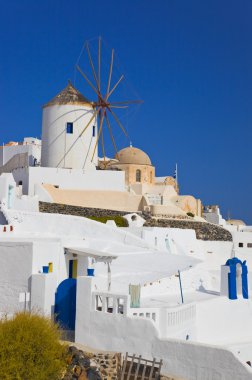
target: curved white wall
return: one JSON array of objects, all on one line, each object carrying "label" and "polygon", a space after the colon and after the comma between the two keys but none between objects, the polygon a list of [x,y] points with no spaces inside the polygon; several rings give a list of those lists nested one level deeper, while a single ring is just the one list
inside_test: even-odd
[{"label": "curved white wall", "polygon": [[[92,106],[86,105],[74,105],[69,104],[65,105],[56,105],[45,107],[43,110],[42,133],[42,150],[41,165],[45,167],[83,169],[94,169],[98,159],[97,154],[97,148],[95,153],[93,163],[91,161],[95,146],[97,135],[96,118],[92,121],[86,131],[80,136],[80,135],[92,117],[94,113]],[[67,133],[66,127],[68,122],[73,122],[73,133],[71,134]],[[93,127],[95,124],[95,136],[93,136]]]}]

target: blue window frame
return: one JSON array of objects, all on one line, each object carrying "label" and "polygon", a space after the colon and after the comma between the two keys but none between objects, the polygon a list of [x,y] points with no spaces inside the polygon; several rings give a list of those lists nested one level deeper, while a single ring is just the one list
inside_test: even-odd
[{"label": "blue window frame", "polygon": [[67,122],[66,129],[66,133],[69,134],[73,134],[73,123],[71,122]]},{"label": "blue window frame", "polygon": [[94,125],[93,127],[93,137],[95,137],[95,131],[96,127]]}]

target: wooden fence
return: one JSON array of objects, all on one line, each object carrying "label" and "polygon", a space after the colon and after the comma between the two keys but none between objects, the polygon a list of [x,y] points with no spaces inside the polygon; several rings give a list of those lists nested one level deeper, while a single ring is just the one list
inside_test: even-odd
[{"label": "wooden fence", "polygon": [[158,361],[154,358],[153,360],[144,359],[141,355],[137,356],[135,354],[131,356],[127,352],[126,355],[123,359],[121,374],[120,379],[123,380],[159,380],[162,364],[162,360]]}]

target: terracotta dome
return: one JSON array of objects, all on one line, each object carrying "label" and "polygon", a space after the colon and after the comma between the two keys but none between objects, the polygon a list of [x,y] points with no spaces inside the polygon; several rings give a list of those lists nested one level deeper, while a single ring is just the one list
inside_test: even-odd
[{"label": "terracotta dome", "polygon": [[145,152],[140,149],[133,147],[130,146],[119,151],[116,156],[115,158],[119,160],[119,163],[123,164],[127,164],[146,165],[152,165],[151,161],[149,157]]}]

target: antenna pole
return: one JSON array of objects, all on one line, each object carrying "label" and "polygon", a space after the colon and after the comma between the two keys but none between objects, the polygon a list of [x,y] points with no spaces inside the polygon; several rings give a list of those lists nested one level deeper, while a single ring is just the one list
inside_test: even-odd
[{"label": "antenna pole", "polygon": [[178,270],[179,283],[180,287],[181,298],[182,304],[184,303],[183,292],[182,288],[181,277],[180,270]]}]

